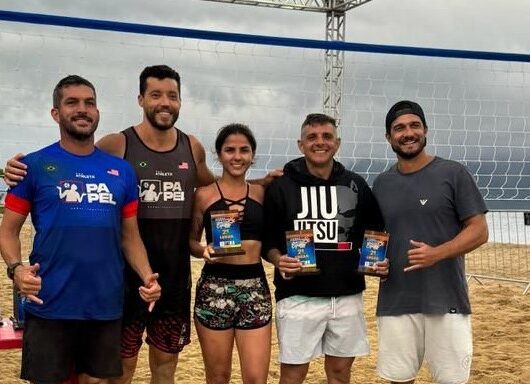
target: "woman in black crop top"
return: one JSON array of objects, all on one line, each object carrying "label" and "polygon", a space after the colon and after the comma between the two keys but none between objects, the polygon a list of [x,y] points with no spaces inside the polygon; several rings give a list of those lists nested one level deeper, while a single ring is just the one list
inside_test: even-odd
[{"label": "woman in black crop top", "polygon": [[[219,161],[223,168],[222,176],[214,183],[196,190],[192,218],[193,222],[190,237],[190,246],[193,255],[206,261],[196,288],[194,320],[201,347],[205,367],[206,383],[229,383],[231,374],[232,352],[234,340],[238,348],[243,383],[267,383],[271,347],[271,326],[272,306],[270,293],[261,260],[261,240],[263,228],[263,186],[248,184],[244,176],[254,159],[256,144],[253,134],[247,126],[240,124],[230,124],[220,130],[216,139],[215,146]],[[231,256],[216,256],[211,246],[211,212],[220,210],[237,210],[239,214],[241,246],[245,253],[241,255]],[[205,229],[208,246],[201,244],[203,229]]]}]

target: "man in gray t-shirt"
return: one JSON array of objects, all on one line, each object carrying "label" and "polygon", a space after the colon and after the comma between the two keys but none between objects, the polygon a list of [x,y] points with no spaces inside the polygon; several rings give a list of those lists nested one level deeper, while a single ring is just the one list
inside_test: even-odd
[{"label": "man in gray t-shirt", "polygon": [[380,206],[390,238],[387,253],[390,263],[389,278],[380,285],[377,310],[379,334],[378,374],[391,382],[413,382],[424,358],[428,363],[436,383],[465,383],[469,377],[472,348],[470,309],[464,266],[464,255],[487,241],[488,231],[485,216],[487,209],[472,177],[462,164],[430,155],[425,151],[427,127],[423,111],[419,105],[410,101],[399,101],[389,111],[386,118],[386,137],[397,156],[397,163],[376,178],[373,191]]}]

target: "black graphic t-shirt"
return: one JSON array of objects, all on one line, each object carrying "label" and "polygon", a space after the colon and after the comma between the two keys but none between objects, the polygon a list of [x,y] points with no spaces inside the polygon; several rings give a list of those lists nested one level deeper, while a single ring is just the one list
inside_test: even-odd
[{"label": "black graphic t-shirt", "polygon": [[[381,230],[383,226],[381,215],[376,201],[366,181],[358,174],[348,171],[339,163],[335,161],[330,180],[319,179],[308,172],[304,158],[298,158],[286,164],[283,176],[275,180],[267,189],[264,204],[266,233],[264,241],[264,254],[271,249],[278,249],[282,254],[286,253],[285,231],[307,229],[312,229],[314,234],[317,262],[321,274],[308,276],[298,276],[290,280],[284,280],[276,269],[274,281],[276,288],[275,294],[277,301],[293,295],[320,296],[338,296],[358,293],[365,289],[364,277],[355,272],[359,258],[359,250],[365,229]],[[339,249],[338,242],[351,242],[352,246],[350,250]]]}]

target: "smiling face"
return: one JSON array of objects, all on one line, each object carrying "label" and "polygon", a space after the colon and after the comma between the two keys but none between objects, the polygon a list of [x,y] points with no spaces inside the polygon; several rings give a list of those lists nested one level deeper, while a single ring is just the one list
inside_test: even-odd
[{"label": "smiling face", "polygon": [[85,85],[70,85],[62,88],[61,92],[62,96],[60,100],[59,105],[51,110],[52,117],[59,125],[62,134],[81,141],[91,139],[99,123],[99,111],[97,107],[95,92],[89,87]]},{"label": "smiling face", "polygon": [[233,177],[237,177],[244,176],[251,164],[254,158],[254,153],[247,137],[244,134],[236,133],[227,136],[221,147],[221,150],[218,154],[218,158],[223,168],[223,172]]},{"label": "smiling face", "polygon": [[422,153],[426,145],[426,137],[427,129],[423,124],[421,120],[417,115],[411,114],[405,114],[396,118],[390,125],[390,132],[385,135],[394,152],[402,159],[413,159]]},{"label": "smiling face", "polygon": [[304,156],[309,169],[314,168],[323,168],[332,166],[334,156],[338,150],[340,145],[340,139],[337,135],[337,129],[330,123],[326,123],[322,124],[310,124],[306,125],[302,128],[301,137],[298,141],[298,145],[299,149]]},{"label": "smiling face", "polygon": [[152,77],[148,77],[146,81],[146,88],[144,94],[139,94],[138,99],[139,105],[143,108],[145,119],[149,122],[151,126],[158,130],[165,131],[173,127],[178,118],[181,105],[179,90],[177,81],[172,78],[159,79]]}]

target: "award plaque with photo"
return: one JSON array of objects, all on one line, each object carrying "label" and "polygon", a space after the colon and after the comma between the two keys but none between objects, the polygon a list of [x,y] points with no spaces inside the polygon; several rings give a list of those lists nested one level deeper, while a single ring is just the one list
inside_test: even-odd
[{"label": "award plaque with photo", "polygon": [[239,218],[239,211],[231,210],[227,210],[223,211],[211,211],[212,246],[215,252],[210,256],[215,257],[239,255],[245,254],[245,252],[241,247],[240,225]]},{"label": "award plaque with photo", "polygon": [[377,262],[384,261],[385,257],[389,238],[389,234],[385,232],[370,231],[366,230],[364,236],[362,246],[360,250],[360,255],[359,264],[357,269],[359,273],[367,275],[378,276],[383,276],[383,275],[375,271],[375,263]]},{"label": "award plaque with photo", "polygon": [[309,274],[315,274],[320,272],[318,268],[317,269],[314,239],[312,230],[299,230],[297,231],[286,231],[286,238],[287,252],[288,256],[297,258],[302,264],[302,270],[296,274],[302,275]]}]

